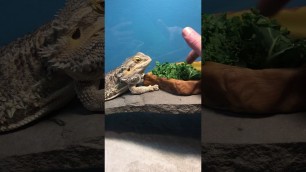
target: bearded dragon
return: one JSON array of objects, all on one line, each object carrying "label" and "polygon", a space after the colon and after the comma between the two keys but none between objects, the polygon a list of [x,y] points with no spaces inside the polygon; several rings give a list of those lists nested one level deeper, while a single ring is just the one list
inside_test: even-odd
[{"label": "bearded dragon", "polygon": [[159,89],[158,85],[141,86],[137,86],[137,84],[143,83],[144,71],[151,61],[150,57],[140,52],[139,52],[134,55],[134,56],[130,57],[120,66],[114,70],[106,74],[105,79],[105,100],[110,100],[124,93],[129,90],[133,94],[140,94],[145,93],[151,91],[159,90]]},{"label": "bearded dragon", "polygon": [[95,111],[104,111],[104,90],[98,88],[98,84],[103,77],[104,69],[104,0],[67,0],[65,8],[60,11],[54,20],[44,25],[34,32],[5,46],[0,49],[0,132],[10,131],[25,125],[45,115],[49,112],[64,106],[74,97],[76,93],[83,104],[87,109]]}]

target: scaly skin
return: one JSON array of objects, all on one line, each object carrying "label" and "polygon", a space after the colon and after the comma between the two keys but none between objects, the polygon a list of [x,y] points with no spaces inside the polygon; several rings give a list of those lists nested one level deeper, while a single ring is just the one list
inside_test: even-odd
[{"label": "scaly skin", "polygon": [[133,56],[128,58],[122,65],[118,67],[114,70],[106,74],[105,79],[105,99],[106,101],[115,98],[129,90],[133,94],[142,94],[150,91],[154,91],[159,90],[159,89],[158,85],[148,86],[137,86],[137,84],[141,84],[143,82],[144,72],[144,71],[151,61],[150,57],[140,52],[138,52]]},{"label": "scaly skin", "polygon": [[104,67],[104,0],[68,0],[66,6],[57,16],[53,21],[41,27],[35,32],[15,41],[0,49],[0,132],[9,131],[18,128],[39,118],[51,111],[55,110],[65,105],[74,97],[76,92],[83,105],[89,110],[100,111],[104,111],[104,91],[98,88],[99,81],[103,78]]}]

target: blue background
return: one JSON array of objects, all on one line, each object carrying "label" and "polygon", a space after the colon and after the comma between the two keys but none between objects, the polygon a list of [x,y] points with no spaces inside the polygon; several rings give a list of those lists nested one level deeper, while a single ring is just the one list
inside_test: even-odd
[{"label": "blue background", "polygon": [[0,46],[7,44],[16,38],[21,37],[28,33],[35,31],[39,27],[48,22],[52,20],[59,9],[64,7],[65,0],[10,0],[8,1],[0,0]]},{"label": "blue background", "polygon": [[[210,13],[229,11],[235,11],[257,6],[256,5],[257,0],[185,0],[106,0],[106,17],[105,22],[106,28],[106,53],[106,71],[113,69],[122,63],[128,57],[134,54],[139,50],[151,56],[153,60],[149,69],[152,69],[156,60],[163,62],[168,61],[168,62],[183,61],[190,50],[181,36],[181,29],[187,26],[190,26],[200,33],[201,29],[201,10]],[[34,31],[40,26],[53,19],[55,14],[64,6],[66,0],[12,0],[8,1],[0,0],[0,20],[1,24],[0,31],[0,46],[7,44],[17,38]],[[292,0],[286,7],[295,7],[306,4],[306,0]]]},{"label": "blue background", "polygon": [[184,61],[190,49],[180,34],[183,27],[190,26],[200,33],[201,29],[201,0],[106,0],[105,39],[105,71],[107,72],[121,65],[124,60],[139,51],[148,55],[153,59],[147,70],[151,70],[155,65],[155,61],[168,62]]}]

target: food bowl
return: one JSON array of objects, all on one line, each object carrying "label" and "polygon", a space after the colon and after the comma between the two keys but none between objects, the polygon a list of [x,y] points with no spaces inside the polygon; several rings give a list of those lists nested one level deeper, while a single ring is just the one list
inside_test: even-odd
[{"label": "food bowl", "polygon": [[[199,80],[190,80],[184,81],[186,80],[170,79],[157,77],[156,75],[152,74],[152,72],[148,72],[144,77],[144,84],[145,86],[158,84],[161,90],[174,94],[178,95],[182,95],[186,96],[190,95],[199,94],[201,93],[201,81]],[[196,62],[192,63],[192,65],[196,70],[201,71],[201,62]]]},{"label": "food bowl", "polygon": [[[306,110],[306,69],[304,66],[293,68],[279,68],[257,69],[252,69],[228,65],[212,62],[206,62],[202,67],[202,104],[206,106],[229,111],[234,112],[257,114],[292,113]],[[274,17],[283,26],[287,27],[293,37],[298,38],[306,38],[306,27],[300,28],[305,24],[304,17],[306,14],[306,7],[300,7],[302,8],[281,11],[278,15]],[[233,16],[242,14],[239,12],[235,14],[229,14]]]}]

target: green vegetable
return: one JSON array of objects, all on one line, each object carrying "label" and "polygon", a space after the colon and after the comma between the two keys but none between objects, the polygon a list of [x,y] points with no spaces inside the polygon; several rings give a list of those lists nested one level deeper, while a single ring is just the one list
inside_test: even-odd
[{"label": "green vegetable", "polygon": [[258,11],[254,10],[250,12],[243,13],[241,17],[235,16],[237,17],[228,18],[226,14],[217,15],[209,14],[203,14],[202,31],[202,43],[204,47],[203,51],[203,63],[206,61],[213,61],[221,63],[252,68],[288,67],[296,67],[301,65],[306,62],[306,41],[302,39],[294,39],[290,37],[289,31],[285,28],[280,26],[276,21],[260,15]]},{"label": "green vegetable", "polygon": [[167,62],[162,64],[157,61],[156,64],[156,66],[152,71],[153,74],[161,78],[165,78],[169,79],[170,78],[182,80],[200,80],[201,76],[200,72],[198,71],[189,64],[185,63],[186,62],[177,64],[175,63],[169,63]]}]

